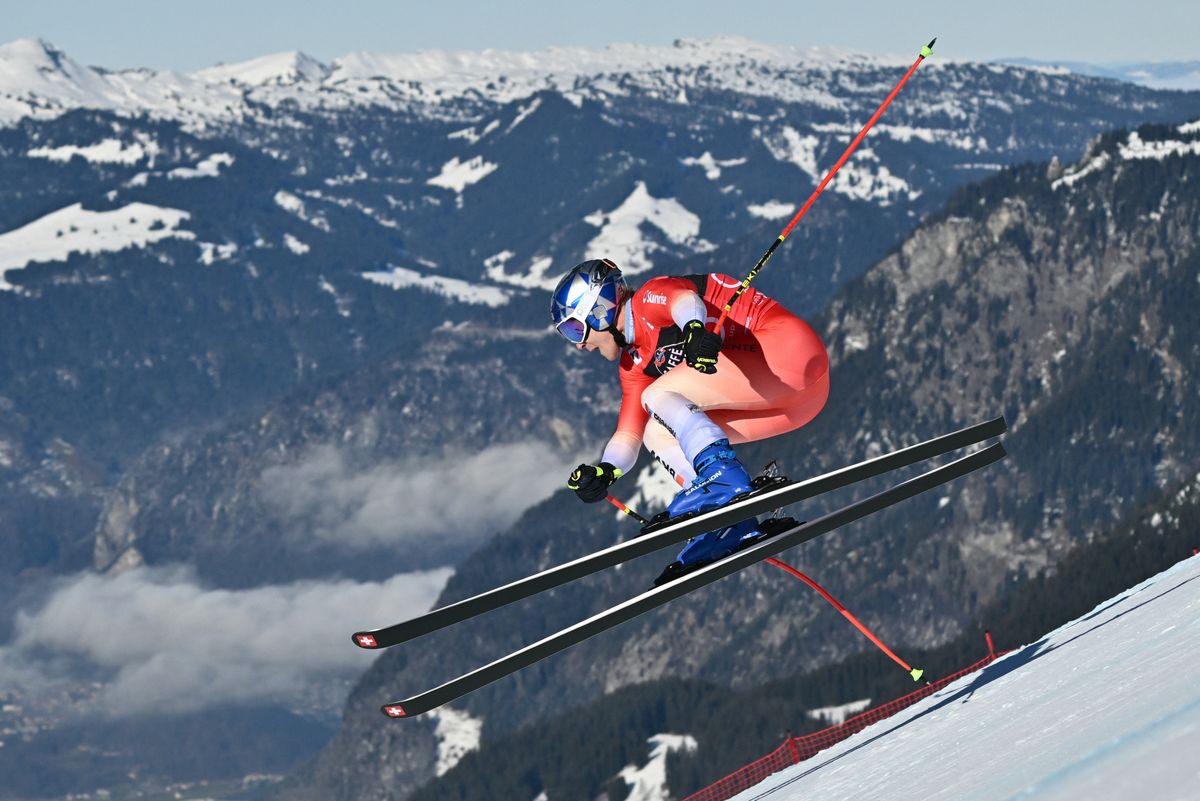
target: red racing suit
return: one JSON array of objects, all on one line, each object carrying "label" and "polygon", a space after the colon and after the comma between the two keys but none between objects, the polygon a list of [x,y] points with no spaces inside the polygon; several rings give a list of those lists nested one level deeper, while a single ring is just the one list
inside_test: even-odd
[{"label": "red racing suit", "polygon": [[683,482],[693,479],[692,461],[701,449],[722,436],[735,443],[764,439],[799,428],[817,416],[829,393],[828,358],[825,347],[811,327],[768,296],[750,287],[738,298],[719,333],[723,340],[715,374],[702,374],[684,364],[682,327],[692,319],[703,319],[710,330],[740,282],[729,275],[715,274],[650,279],[623,304],[618,320],[627,343],[618,365],[623,396],[617,429],[605,450],[603,459],[626,471],[632,468],[642,443]]}]

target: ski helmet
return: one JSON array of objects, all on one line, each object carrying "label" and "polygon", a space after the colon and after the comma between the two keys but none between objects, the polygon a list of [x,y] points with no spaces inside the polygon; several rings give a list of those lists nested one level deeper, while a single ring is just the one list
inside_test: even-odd
[{"label": "ski helmet", "polygon": [[578,344],[585,342],[591,329],[602,331],[612,328],[616,320],[619,303],[623,293],[629,289],[619,269],[612,261],[605,259],[593,259],[577,265],[563,277],[552,294],[550,311],[553,325],[560,334],[570,342]]}]

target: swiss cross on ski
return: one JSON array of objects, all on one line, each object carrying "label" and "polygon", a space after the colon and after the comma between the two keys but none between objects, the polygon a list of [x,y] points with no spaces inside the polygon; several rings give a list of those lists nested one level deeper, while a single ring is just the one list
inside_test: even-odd
[{"label": "swiss cross on ski", "polygon": [[[826,404],[830,383],[828,354],[816,331],[778,301],[749,286],[932,49],[931,41],[817,188],[743,280],[721,273],[656,277],[633,289],[613,260],[601,258],[580,262],[563,277],[551,295],[550,311],[553,328],[576,348],[616,362],[623,398],[615,429],[596,463],[580,464],[566,482],[584,503],[607,500],[644,524],[641,535],[388,627],[353,634],[354,643],[367,650],[394,646],[671,545],[687,542],[647,591],[432,689],[380,707],[391,718],[418,716],[725,576],[1002,459],[1006,450],[997,442],[806,523],[775,516],[788,505],[1001,436],[1007,425],[1000,417],[797,483],[771,475],[752,480],[733,446],[795,431],[814,419]],[[675,476],[680,488],[665,511],[650,522],[607,493],[612,485],[632,469],[643,447]]]}]

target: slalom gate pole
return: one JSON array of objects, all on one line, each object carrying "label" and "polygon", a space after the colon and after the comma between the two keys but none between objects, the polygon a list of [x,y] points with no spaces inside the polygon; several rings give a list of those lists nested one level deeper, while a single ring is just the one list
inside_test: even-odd
[{"label": "slalom gate pole", "polygon": [[847,609],[829,593],[815,581],[797,569],[771,556],[765,562],[781,568],[816,591],[832,605],[864,635],[890,658],[904,669],[915,681],[919,681],[924,674],[923,670],[914,668],[899,657],[879,639]]},{"label": "slalom gate pole", "polygon": [[922,48],[916,60],[851,143],[837,162],[820,183],[804,204],[783,230],[735,291],[725,306],[713,330],[718,333],[736,301],[766,264],[778,247],[782,243],[856,149],[869,131],[881,116],[921,63],[932,53],[936,37],[930,43]]}]

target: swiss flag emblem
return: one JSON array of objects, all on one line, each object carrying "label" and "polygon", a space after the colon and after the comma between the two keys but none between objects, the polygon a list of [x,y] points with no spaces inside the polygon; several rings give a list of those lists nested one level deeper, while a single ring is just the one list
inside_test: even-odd
[{"label": "swiss flag emblem", "polygon": [[355,637],[358,646],[365,648],[375,648],[377,644],[376,638],[369,634],[360,634]]},{"label": "swiss flag emblem", "polygon": [[391,705],[384,708],[385,713],[389,716],[395,718],[406,716],[406,713],[402,706],[398,705]]}]

